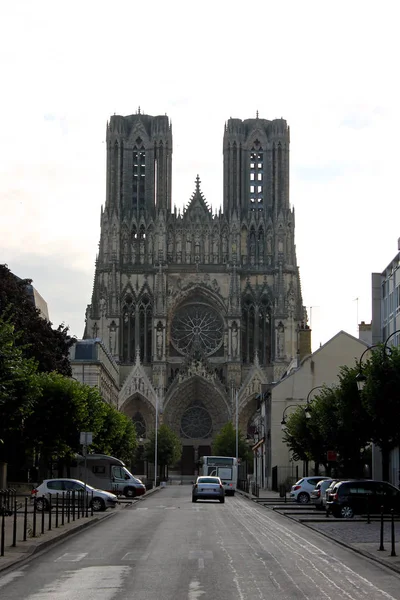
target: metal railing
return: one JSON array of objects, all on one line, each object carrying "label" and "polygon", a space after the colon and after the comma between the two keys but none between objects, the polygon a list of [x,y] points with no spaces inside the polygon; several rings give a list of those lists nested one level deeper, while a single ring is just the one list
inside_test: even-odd
[{"label": "metal railing", "polygon": [[0,490],[0,556],[4,556],[7,544],[14,548],[17,544],[17,540],[22,543],[29,538],[34,538],[45,533],[46,529],[50,531],[54,528],[56,529],[76,520],[93,516],[93,491],[91,497],[83,492],[67,492],[37,496],[31,499],[26,496],[17,499],[16,491],[12,489],[7,490]]}]

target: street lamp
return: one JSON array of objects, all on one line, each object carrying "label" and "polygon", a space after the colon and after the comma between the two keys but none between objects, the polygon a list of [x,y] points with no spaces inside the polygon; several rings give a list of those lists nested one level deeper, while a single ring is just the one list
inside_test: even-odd
[{"label": "street lamp", "polygon": [[294,404],[286,406],[283,412],[281,424],[281,428],[283,432],[284,431],[287,429],[286,412],[289,408],[294,407],[298,408],[296,407],[302,406],[298,404]]},{"label": "street lamp", "polygon": [[[306,405],[304,409],[304,411],[306,419],[310,419],[311,417],[310,395],[314,390],[323,388],[323,386],[316,386],[310,390],[307,396],[306,401]],[[282,417],[281,426],[282,430],[284,431],[287,429],[286,412],[289,408],[294,407],[299,407],[303,406],[299,404],[291,404],[293,405],[289,405],[284,409]]]},{"label": "street lamp", "polygon": [[310,419],[311,417],[310,394],[311,395],[312,392],[317,389],[323,389],[324,386],[314,386],[309,392],[307,396],[306,401],[305,415],[307,419]]},{"label": "street lamp", "polygon": [[[358,390],[360,393],[363,389],[367,380],[367,378],[363,372],[362,367],[362,359],[366,353],[374,348],[381,346],[381,344],[374,344],[365,349],[360,357],[359,362],[358,360],[359,366],[359,372],[356,376],[356,381]],[[389,335],[383,344],[383,356],[387,358],[387,350],[389,349],[387,345],[389,341],[395,334],[400,333],[400,330],[396,330]]]}]

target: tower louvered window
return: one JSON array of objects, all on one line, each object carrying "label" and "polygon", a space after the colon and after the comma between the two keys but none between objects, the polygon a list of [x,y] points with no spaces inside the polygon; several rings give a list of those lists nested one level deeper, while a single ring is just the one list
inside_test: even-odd
[{"label": "tower louvered window", "polygon": [[141,361],[144,363],[151,363],[152,359],[152,303],[147,295],[141,298],[139,305],[139,326],[140,348]]},{"label": "tower louvered window", "polygon": [[255,211],[262,211],[264,208],[264,154],[262,148],[257,140],[256,140],[250,152],[249,175],[249,188],[250,210]]},{"label": "tower louvered window", "polygon": [[[132,199],[133,207],[139,209],[145,209],[145,185],[146,163],[145,149],[142,144],[140,148],[135,145],[133,152],[133,170],[132,193]],[[137,142],[141,142],[140,138]]]}]

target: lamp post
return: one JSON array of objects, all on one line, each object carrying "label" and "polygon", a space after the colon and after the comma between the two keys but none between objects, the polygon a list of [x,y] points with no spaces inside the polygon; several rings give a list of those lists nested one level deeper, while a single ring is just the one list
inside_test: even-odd
[{"label": "lamp post", "polygon": [[155,426],[155,460],[154,465],[155,463],[154,484],[155,489],[157,486],[157,472],[158,464],[157,466],[158,445],[158,391],[157,389],[156,396],[156,405]]},{"label": "lamp post", "polygon": [[235,390],[235,401],[236,409],[235,422],[236,450],[236,464],[238,464],[239,452],[239,448],[238,439],[239,441],[238,432],[238,421],[239,423],[238,414],[238,390]]}]

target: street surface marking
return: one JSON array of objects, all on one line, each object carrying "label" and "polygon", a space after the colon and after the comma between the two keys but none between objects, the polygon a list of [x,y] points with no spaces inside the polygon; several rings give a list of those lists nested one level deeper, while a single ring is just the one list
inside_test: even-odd
[{"label": "street surface marking", "polygon": [[192,550],[190,551],[189,552],[189,560],[202,559],[213,559],[213,553],[214,552],[210,551]]},{"label": "street surface marking", "polygon": [[4,576],[0,578],[0,587],[2,587],[8,584],[19,577],[23,576],[25,575],[23,571],[21,570],[19,571],[15,571],[5,575]]},{"label": "street surface marking", "polygon": [[81,560],[86,557],[88,553],[66,553],[61,556],[57,558],[54,562],[62,561],[73,562],[77,562]]},{"label": "street surface marking", "polygon": [[26,597],[26,600],[80,600],[83,598],[94,598],[97,600],[111,600],[117,595],[119,595],[125,584],[124,580],[130,572],[131,568],[127,566],[97,566],[93,567],[88,567],[72,571],[65,571],[62,576],[51,583],[46,585],[38,592]]},{"label": "street surface marking", "polygon": [[148,507],[140,507],[135,510],[139,511],[143,511],[148,510]]},{"label": "street surface marking", "polygon": [[193,580],[189,585],[189,589],[188,600],[196,600],[206,593],[205,591],[200,589],[201,585],[199,581],[197,580]]},{"label": "street surface marking", "polygon": [[133,561],[140,560],[144,560],[144,561],[148,560],[149,556],[149,553],[143,553],[142,549],[138,549],[135,551],[129,552],[125,554],[122,558],[122,560]]}]

